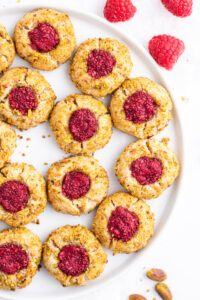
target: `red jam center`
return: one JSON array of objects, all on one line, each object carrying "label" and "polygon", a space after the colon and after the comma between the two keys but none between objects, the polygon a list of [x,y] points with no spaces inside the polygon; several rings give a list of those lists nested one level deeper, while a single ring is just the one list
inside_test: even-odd
[{"label": "red jam center", "polygon": [[27,204],[29,197],[29,191],[27,186],[23,183],[19,181],[15,180],[11,180],[11,181],[4,182],[0,187],[0,203],[6,211],[10,212],[11,213],[15,213],[23,209]]},{"label": "red jam center", "polygon": [[137,181],[142,185],[146,185],[155,183],[161,177],[162,173],[162,165],[160,161],[160,160],[154,158],[150,158],[146,156],[144,156],[132,162],[130,169],[131,169],[131,175],[136,178]]},{"label": "red jam center", "polygon": [[75,140],[81,143],[89,139],[97,132],[98,128],[98,124],[96,119],[93,113],[88,109],[81,109],[74,111],[71,116],[69,122],[69,128]]},{"label": "red jam center", "polygon": [[32,48],[33,49],[39,52],[44,53],[48,52],[54,49],[55,49],[59,42],[59,37],[55,29],[49,24],[45,22],[41,23],[39,23],[38,26],[28,33],[29,38],[31,42],[30,45]]},{"label": "red jam center", "polygon": [[116,61],[114,57],[110,54],[103,50],[97,50],[95,49],[91,51],[88,57],[87,66],[88,69],[87,72],[93,79],[98,79],[101,77],[106,76],[111,73],[116,63]]},{"label": "red jam center", "polygon": [[6,244],[0,245],[0,271],[7,274],[14,274],[19,271],[27,267],[29,260],[28,255],[25,250],[22,249],[20,245],[12,244],[13,243],[10,243]]},{"label": "red jam center", "polygon": [[133,236],[137,230],[139,225],[139,219],[137,215],[131,212],[127,209],[121,206],[118,206],[111,214],[111,215],[108,222],[108,229],[110,234],[114,239],[119,240],[126,242],[130,240]]},{"label": "red jam center", "polygon": [[124,109],[126,117],[126,120],[132,121],[134,123],[143,123],[149,121],[156,113],[156,104],[152,96],[142,91],[137,91],[132,95],[128,97],[124,104]]},{"label": "red jam center", "polygon": [[63,195],[71,200],[77,199],[83,196],[89,191],[91,183],[89,176],[79,171],[73,171],[66,174],[62,185],[62,191]]},{"label": "red jam center", "polygon": [[17,88],[12,88],[12,89],[9,96],[9,103],[10,105],[13,110],[15,109],[21,112],[22,115],[26,115],[29,109],[30,110],[34,110],[38,107],[38,103],[35,95],[33,91],[30,87],[15,87]]},{"label": "red jam center", "polygon": [[85,272],[89,265],[89,259],[86,251],[83,247],[79,246],[71,245],[67,245],[69,246],[64,246],[59,253],[58,257],[60,261],[58,265],[59,269],[64,273],[69,276],[78,276]]}]

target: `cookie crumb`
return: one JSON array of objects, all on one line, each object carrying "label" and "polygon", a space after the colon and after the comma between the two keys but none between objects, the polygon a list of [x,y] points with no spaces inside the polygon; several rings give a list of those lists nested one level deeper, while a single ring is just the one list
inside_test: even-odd
[{"label": "cookie crumb", "polygon": [[162,141],[164,144],[168,145],[168,144],[170,140],[170,138],[163,138]]},{"label": "cookie crumb", "polygon": [[44,162],[44,165],[48,165],[48,163],[46,162]]},{"label": "cookie crumb", "polygon": [[43,140],[45,138],[47,137],[44,135],[42,135]]},{"label": "cookie crumb", "polygon": [[49,139],[51,136],[51,134],[48,134]]},{"label": "cookie crumb", "polygon": [[27,155],[25,153],[21,153],[23,154],[21,155],[25,157]]},{"label": "cookie crumb", "polygon": [[20,139],[23,139],[23,136],[19,135],[16,136]]},{"label": "cookie crumb", "polygon": [[38,219],[36,219],[36,224],[40,225],[38,224],[40,224],[40,220]]},{"label": "cookie crumb", "polygon": [[148,289],[145,291],[148,293],[151,291]]},{"label": "cookie crumb", "polygon": [[27,142],[28,141],[32,140],[30,138],[26,138]]}]

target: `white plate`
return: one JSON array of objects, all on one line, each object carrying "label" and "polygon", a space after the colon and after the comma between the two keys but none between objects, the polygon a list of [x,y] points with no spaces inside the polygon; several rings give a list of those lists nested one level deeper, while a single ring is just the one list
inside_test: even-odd
[{"label": "white plate", "polygon": [[[181,184],[181,176],[160,198],[148,201],[155,214],[156,219],[155,234],[149,243],[147,247],[138,253],[127,255],[117,255],[113,257],[111,252],[107,250],[108,256],[108,263],[103,274],[96,280],[89,282],[87,287],[64,288],[42,267],[41,271],[37,273],[32,282],[26,289],[20,290],[13,292],[0,290],[0,297],[24,300],[22,299],[34,299],[38,298],[49,299],[69,299],[73,297],[79,297],[99,287],[115,277],[134,264],[135,260],[141,259],[151,245],[157,238],[170,216],[176,202]],[[96,16],[68,9],[66,2],[62,4],[55,2],[51,2],[51,8],[63,11],[69,15],[74,25],[78,44],[89,38],[96,37],[108,37],[115,38],[127,45],[131,51],[132,58],[134,65],[132,73],[132,77],[141,76],[146,76],[165,86],[169,89],[160,71],[160,69],[149,55],[138,43],[115,27],[104,20]],[[12,161],[20,162],[24,162],[32,164],[45,176],[48,166],[44,166],[44,162],[52,163],[63,158],[65,155],[59,148],[52,137],[47,137],[51,132],[48,122],[30,130],[22,132],[17,131],[17,134],[23,135],[23,139],[18,139],[18,147]],[[110,143],[103,149],[96,152],[94,157],[98,158],[109,174],[110,186],[109,193],[113,193],[118,191],[123,190],[114,174],[114,168],[117,158],[122,151],[134,138],[115,129],[114,130]],[[40,221],[40,225],[32,224],[26,226],[41,237],[42,242],[54,228],[68,224],[82,224],[91,229],[94,212],[80,217],[76,217],[55,212],[52,207],[48,204],[44,213],[39,216]],[[68,63],[60,66],[57,70],[49,72],[41,72],[44,76],[51,84],[57,96],[57,101],[61,100],[71,93],[78,92],[70,80],[68,73]],[[41,1],[38,3],[32,0],[29,5],[21,4],[17,4],[7,7],[0,7],[0,21],[7,29],[9,34],[13,35],[14,26],[19,19],[27,12],[36,8],[43,7],[48,7]],[[174,105],[174,119],[170,124],[157,138],[170,137],[170,147],[174,149],[183,168],[183,146],[181,126],[176,105]],[[31,67],[28,63],[17,56],[16,57],[12,66],[24,66]],[[108,96],[104,101],[105,105],[109,103],[110,98]],[[1,230],[6,227],[2,222],[0,228]],[[44,134],[47,138],[41,138]],[[26,138],[32,138],[28,142]],[[27,156],[21,156],[24,152]],[[29,144],[29,148],[25,147]]]}]

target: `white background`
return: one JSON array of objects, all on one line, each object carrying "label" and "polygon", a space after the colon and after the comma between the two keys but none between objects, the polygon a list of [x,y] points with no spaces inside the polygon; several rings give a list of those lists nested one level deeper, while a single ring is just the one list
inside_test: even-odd
[{"label": "white background", "polygon": [[[143,258],[142,262],[137,262],[124,274],[114,281],[110,283],[102,289],[82,298],[82,300],[96,300],[109,299],[118,300],[127,299],[131,293],[140,293],[150,299],[159,298],[154,291],[154,282],[145,278],[145,273],[148,268],[154,267],[163,268],[168,273],[168,278],[167,282],[171,289],[175,300],[200,300],[200,294],[199,290],[200,266],[200,179],[200,79],[200,0],[195,0],[192,16],[184,19],[178,18],[169,13],[162,5],[160,0],[132,0],[137,8],[137,12],[134,18],[128,22],[115,24],[115,26],[121,28],[139,42],[146,48],[149,40],[152,36],[165,33],[176,36],[184,40],[186,46],[186,50],[172,71],[167,71],[163,70],[164,75],[173,89],[175,94],[175,100],[179,105],[182,117],[182,123],[184,131],[186,161],[185,170],[184,186],[179,200],[179,204],[174,212],[172,217],[162,233]],[[70,8],[74,8],[93,13],[103,17],[104,0],[65,0]],[[6,2],[16,2],[16,0],[0,0],[1,3]],[[50,5],[51,0],[47,1]],[[186,100],[182,101],[183,96]]]}]

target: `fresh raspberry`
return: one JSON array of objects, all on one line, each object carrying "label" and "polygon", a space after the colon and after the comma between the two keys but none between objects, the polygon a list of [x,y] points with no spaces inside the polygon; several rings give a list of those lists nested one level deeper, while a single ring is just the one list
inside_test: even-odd
[{"label": "fresh raspberry", "polygon": [[4,182],[0,187],[0,203],[4,208],[7,212],[15,213],[21,210],[26,206],[29,199],[29,190],[28,188],[23,182],[15,180],[11,180],[11,181]]},{"label": "fresh raspberry", "polygon": [[0,245],[0,271],[7,274],[14,274],[20,270],[26,268],[29,262],[29,258],[28,255],[25,250],[24,251],[20,245],[9,243],[6,244]]},{"label": "fresh raspberry", "polygon": [[30,45],[32,48],[33,49],[41,53],[45,53],[55,49],[59,42],[59,37],[55,29],[49,24],[45,22],[41,23],[39,23],[38,26],[28,33],[29,38],[31,42]]},{"label": "fresh raspberry", "polygon": [[84,247],[72,245],[68,245],[63,247],[59,253],[58,257],[60,261],[58,265],[59,269],[68,276],[78,276],[85,272],[89,265],[89,259],[86,251]]},{"label": "fresh raspberry", "polygon": [[84,109],[79,109],[73,112],[70,118],[69,123],[69,128],[75,140],[81,143],[89,139],[97,132],[98,128],[98,123],[96,119],[94,114],[89,109],[83,108]]},{"label": "fresh raspberry", "polygon": [[132,121],[133,123],[140,124],[149,121],[156,113],[156,104],[152,96],[142,91],[137,91],[132,95],[127,98],[124,104],[124,109],[126,117],[126,120]]},{"label": "fresh raspberry", "polygon": [[155,183],[158,179],[159,180],[162,174],[163,170],[161,162],[158,159],[154,158],[150,158],[146,156],[143,156],[133,161],[131,164],[130,171],[131,169],[131,175],[142,185],[147,185]]},{"label": "fresh raspberry", "polygon": [[131,0],[107,0],[106,4],[104,8],[104,15],[107,20],[114,23],[115,22],[123,22],[128,20],[134,16],[136,12],[136,7],[132,4]]},{"label": "fresh raspberry", "polygon": [[21,86],[23,87],[18,87],[12,88],[12,89],[9,95],[9,103],[11,107],[13,110],[15,109],[21,112],[22,115],[26,115],[29,109],[30,110],[34,110],[38,107],[38,103],[36,97],[32,88],[28,87],[25,87]]},{"label": "fresh raspberry", "polygon": [[185,50],[185,46],[183,41],[172,36],[163,34],[165,35],[161,35],[155,36],[150,40],[149,45],[149,51],[152,56],[157,63],[168,70],[172,69],[174,65]]},{"label": "fresh raspberry", "polygon": [[87,66],[88,68],[87,73],[94,79],[98,79],[102,77],[106,76],[111,73],[116,62],[115,58],[110,54],[103,50],[98,50],[94,49],[89,55],[88,57]]},{"label": "fresh raspberry", "polygon": [[174,15],[180,17],[186,17],[191,15],[192,13],[193,0],[161,0],[163,4],[166,8],[168,10]]},{"label": "fresh raspberry", "polygon": [[91,183],[90,177],[87,175],[79,171],[71,171],[65,175],[62,186],[62,191],[63,195],[71,200],[77,199],[83,196],[89,191]]},{"label": "fresh raspberry", "polygon": [[121,206],[118,206],[111,214],[111,215],[108,221],[108,225],[107,225],[110,235],[116,240],[121,240],[122,242],[126,242],[130,240],[133,236],[138,228],[139,224],[139,220],[138,216],[127,209]]}]

